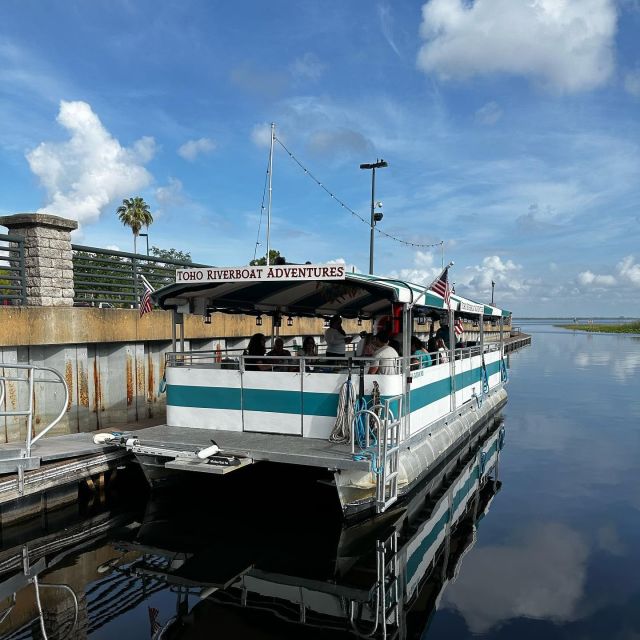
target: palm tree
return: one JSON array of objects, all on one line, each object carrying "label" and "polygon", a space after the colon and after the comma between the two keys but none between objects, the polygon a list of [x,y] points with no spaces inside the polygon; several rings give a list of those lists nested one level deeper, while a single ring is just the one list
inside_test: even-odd
[{"label": "palm tree", "polygon": [[119,219],[125,226],[129,226],[133,232],[134,240],[134,253],[137,253],[137,238],[140,231],[143,226],[148,227],[154,221],[148,204],[140,197],[134,197],[129,199],[123,199],[122,205],[118,207],[117,212]]}]

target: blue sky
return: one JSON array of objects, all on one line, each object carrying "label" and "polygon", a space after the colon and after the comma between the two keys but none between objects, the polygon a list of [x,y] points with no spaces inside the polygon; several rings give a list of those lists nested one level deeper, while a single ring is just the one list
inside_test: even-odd
[{"label": "blue sky", "polygon": [[[195,261],[233,266],[247,263],[254,255],[268,155],[268,126],[275,121],[277,136],[326,187],[363,217],[369,217],[370,172],[361,171],[358,164],[384,158],[390,166],[378,172],[376,198],[384,202],[381,230],[417,245],[444,242],[446,260],[456,261],[451,276],[459,293],[487,301],[494,279],[496,302],[520,315],[640,315],[640,2],[633,0],[433,0],[426,2],[308,2],[232,3],[184,0],[180,2],[3,0],[0,29],[0,214],[42,210],[80,220],[75,243],[132,250],[131,232],[119,224],[114,211],[123,198],[141,194],[150,205],[156,219],[149,232],[151,245],[190,251]],[[277,145],[274,159],[272,245],[291,261],[342,261],[368,269],[368,228],[326,195]],[[377,236],[375,272],[428,283],[440,269],[440,249],[408,246]]]}]

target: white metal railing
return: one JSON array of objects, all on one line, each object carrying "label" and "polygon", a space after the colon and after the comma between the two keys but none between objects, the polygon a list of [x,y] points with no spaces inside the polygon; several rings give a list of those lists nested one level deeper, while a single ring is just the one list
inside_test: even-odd
[{"label": "white metal railing", "polygon": [[[37,365],[13,363],[0,363],[0,368],[3,372],[0,376],[0,417],[26,417],[27,421],[26,448],[26,457],[30,457],[32,445],[54,427],[62,418],[66,412],[69,400],[69,391],[66,382],[61,374],[56,369]],[[34,390],[36,383],[55,384],[62,384],[64,391],[64,400],[61,410],[54,420],[35,436],[33,434]],[[6,398],[6,382],[25,383],[28,387],[28,408],[23,410],[2,410],[1,406]],[[56,379],[38,378],[34,377],[36,372],[48,372],[54,375]],[[6,374],[7,369],[16,370],[16,374],[12,376]],[[26,377],[22,377],[17,374],[21,371],[26,371]]]},{"label": "white metal railing", "polygon": [[[224,350],[171,352],[165,354],[165,362],[167,367],[194,367],[227,369],[245,371],[249,370],[272,371],[300,371],[325,373],[330,372],[342,372],[349,367],[356,369],[362,365],[367,369],[376,361],[376,357],[355,357],[348,353],[345,357],[328,357],[324,355],[308,356],[302,354],[286,356],[255,356],[245,355],[243,349],[226,349]],[[479,345],[454,349],[454,360],[466,359],[500,349],[499,343],[486,343],[483,348]],[[395,371],[399,374],[403,371],[405,360],[413,370],[421,368],[418,355],[385,359],[386,364],[392,364]],[[439,352],[428,353],[431,367],[445,362]],[[448,362],[452,351],[447,350],[445,354]]]}]

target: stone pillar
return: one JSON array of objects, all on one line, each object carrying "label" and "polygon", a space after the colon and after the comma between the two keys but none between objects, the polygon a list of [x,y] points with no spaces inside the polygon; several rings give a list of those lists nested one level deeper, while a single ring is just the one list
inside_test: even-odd
[{"label": "stone pillar", "polygon": [[25,240],[25,262],[27,297],[27,306],[73,306],[74,290],[71,239],[71,231],[79,227],[76,221],[48,214],[22,213],[16,215],[0,217],[0,224],[8,228],[10,234],[23,236]]}]

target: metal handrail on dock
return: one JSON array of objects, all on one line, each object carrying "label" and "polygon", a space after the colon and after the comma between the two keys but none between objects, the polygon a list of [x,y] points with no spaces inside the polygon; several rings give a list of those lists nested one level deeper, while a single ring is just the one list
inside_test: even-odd
[{"label": "metal handrail on dock", "polygon": [[[6,411],[0,410],[0,417],[10,417],[23,416],[27,417],[26,452],[26,457],[30,457],[33,444],[59,423],[66,411],[69,401],[69,389],[64,377],[55,369],[38,365],[15,363],[0,363],[0,367],[6,375],[6,369],[13,369],[27,372],[27,377],[0,375],[0,406],[4,400],[6,393],[6,382],[19,382],[27,384],[29,397],[28,408],[24,410]],[[39,433],[34,436],[32,432],[33,426],[34,398],[34,383],[55,384],[62,384],[64,391],[64,401],[57,417],[51,422]],[[53,374],[57,379],[38,378],[34,377],[35,372],[48,372]]]}]

